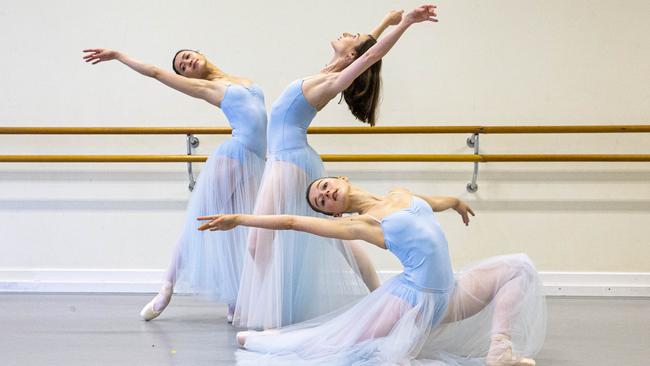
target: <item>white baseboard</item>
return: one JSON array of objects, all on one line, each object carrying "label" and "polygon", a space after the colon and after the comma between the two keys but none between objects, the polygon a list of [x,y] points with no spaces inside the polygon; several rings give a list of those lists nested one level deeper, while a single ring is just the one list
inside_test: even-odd
[{"label": "white baseboard", "polygon": [[153,293],[159,290],[164,273],[162,270],[103,270],[81,269],[68,270],[62,269],[41,269],[25,270],[0,270],[0,292],[38,292],[77,293]]},{"label": "white baseboard", "polygon": [[[0,270],[0,292],[36,292],[77,293],[153,293],[158,291],[164,271],[160,270],[102,270],[80,269],[69,270],[51,269],[18,269],[16,270]],[[650,297],[650,272],[635,273],[621,272],[540,272],[547,296],[595,296],[618,297]],[[399,273],[399,271],[380,271],[380,277],[383,281]]]}]

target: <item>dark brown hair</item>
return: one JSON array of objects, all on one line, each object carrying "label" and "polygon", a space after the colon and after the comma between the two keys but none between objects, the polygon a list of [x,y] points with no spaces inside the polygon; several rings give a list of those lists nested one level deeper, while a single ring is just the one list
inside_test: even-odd
[{"label": "dark brown hair", "polygon": [[[352,114],[359,120],[372,126],[375,126],[377,105],[379,101],[381,84],[381,80],[380,71],[381,73],[382,60],[380,59],[355,79],[351,85],[343,91],[342,95]],[[378,42],[370,34],[367,40],[355,48],[357,59]]]},{"label": "dark brown hair", "polygon": [[194,50],[188,49],[181,49],[177,51],[172,59],[172,68],[175,73],[179,75],[183,75],[179,72],[180,71],[176,69],[175,62],[176,57],[182,52],[187,51],[196,52],[194,53],[199,53],[199,52]]}]

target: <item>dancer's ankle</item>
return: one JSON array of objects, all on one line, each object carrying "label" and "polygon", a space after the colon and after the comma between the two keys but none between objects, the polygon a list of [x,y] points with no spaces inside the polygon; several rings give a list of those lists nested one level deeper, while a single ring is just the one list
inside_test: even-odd
[{"label": "dancer's ankle", "polygon": [[499,333],[493,333],[491,337],[491,340],[494,341],[509,341],[511,340],[511,336],[508,334],[501,332],[497,332]]},{"label": "dancer's ankle", "polygon": [[160,292],[161,293],[173,293],[174,285],[175,284],[169,281],[164,281],[161,287]]},{"label": "dancer's ankle", "polygon": [[153,310],[157,312],[162,311],[166,308],[170,301],[173,294],[173,288],[174,284],[166,280],[162,285],[160,290],[156,297],[155,297],[153,306]]}]

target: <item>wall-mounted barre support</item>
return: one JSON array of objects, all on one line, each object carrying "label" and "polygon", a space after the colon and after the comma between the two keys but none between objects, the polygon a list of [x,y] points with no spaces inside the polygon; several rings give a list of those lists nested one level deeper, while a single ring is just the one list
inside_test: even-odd
[{"label": "wall-mounted barre support", "polygon": [[[474,165],[472,179],[466,186],[467,191],[471,193],[475,193],[478,189],[477,181],[479,165],[478,161],[473,163]],[[479,134],[475,132],[472,136],[468,137],[466,141],[469,148],[474,148],[474,155],[479,156]]]},{"label": "wall-mounted barre support", "polygon": [[[192,134],[187,134],[187,155],[190,156],[192,155],[192,149],[198,147],[200,143],[199,139]],[[190,192],[193,191],[196,182],[193,175],[192,162],[188,160],[187,167],[189,179],[189,183],[188,188]]]}]

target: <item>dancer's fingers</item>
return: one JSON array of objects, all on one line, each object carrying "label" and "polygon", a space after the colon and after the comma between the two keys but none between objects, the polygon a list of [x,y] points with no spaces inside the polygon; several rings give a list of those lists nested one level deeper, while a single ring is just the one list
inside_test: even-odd
[{"label": "dancer's fingers", "polygon": [[213,220],[218,218],[222,216],[222,214],[215,214],[217,215],[213,215],[203,216],[197,217],[197,220],[202,221],[209,220]]},{"label": "dancer's fingers", "polygon": [[200,226],[199,229],[199,230],[203,231],[207,229],[209,229],[213,231],[213,228],[218,228],[223,220],[217,219],[215,219],[211,221]]}]

